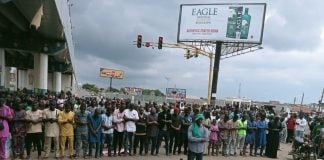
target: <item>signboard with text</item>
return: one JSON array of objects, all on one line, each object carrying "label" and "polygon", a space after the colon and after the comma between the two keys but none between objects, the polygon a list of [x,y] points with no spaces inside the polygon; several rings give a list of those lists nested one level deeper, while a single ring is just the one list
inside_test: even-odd
[{"label": "signboard with text", "polygon": [[241,3],[237,4],[182,4],[180,7],[180,13],[178,31],[178,42],[206,41],[238,42],[251,43],[261,44],[262,42],[264,23],[266,7],[266,3]]},{"label": "signboard with text", "polygon": [[123,79],[124,75],[124,71],[120,70],[112,69],[104,68],[100,68],[100,77],[110,78],[119,79]]},{"label": "signboard with text", "polygon": [[127,94],[133,95],[137,95],[141,96],[143,91],[143,89],[141,88],[129,87],[125,87],[125,90]]},{"label": "signboard with text", "polygon": [[166,88],[166,99],[181,100],[185,100],[186,98],[186,89],[172,88]]}]

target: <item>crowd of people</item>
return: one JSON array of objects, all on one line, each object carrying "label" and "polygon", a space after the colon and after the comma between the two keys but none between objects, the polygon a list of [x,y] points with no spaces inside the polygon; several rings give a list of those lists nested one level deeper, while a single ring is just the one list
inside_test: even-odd
[{"label": "crowd of people", "polygon": [[[280,142],[292,142],[295,136],[302,137],[311,130],[303,114],[295,115],[289,117],[285,114],[276,114],[271,108],[231,105],[211,107],[207,105],[188,104],[182,111],[177,103],[163,104],[150,103],[142,104],[138,102],[133,104],[130,100],[116,99],[82,99],[69,94],[57,96],[52,95],[40,96],[34,96],[23,92],[9,93],[0,93],[0,159],[6,159],[5,152],[5,145],[10,133],[12,137],[12,157],[23,159],[33,159],[37,157],[31,157],[31,152],[36,149],[38,158],[61,158],[65,157],[78,158],[98,158],[105,156],[103,151],[107,151],[107,156],[128,156],[139,155],[144,156],[149,154],[153,155],[159,155],[162,147],[167,155],[183,154],[188,155],[188,160],[201,160],[204,155],[217,156],[265,156],[271,158],[277,158],[277,151],[280,147]],[[66,147],[69,152],[66,157]],[[317,126],[310,125],[310,127],[316,128]]]}]

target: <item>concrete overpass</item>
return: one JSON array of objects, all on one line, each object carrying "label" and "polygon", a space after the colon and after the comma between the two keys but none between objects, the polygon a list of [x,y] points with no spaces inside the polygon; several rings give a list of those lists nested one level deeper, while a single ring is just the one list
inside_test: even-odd
[{"label": "concrete overpass", "polygon": [[74,48],[70,13],[69,9],[70,5],[68,0],[0,0],[0,78],[0,83],[1,89],[10,90],[16,90],[25,88],[36,93],[43,94],[49,90],[57,93],[61,91],[70,91],[74,92],[75,85]]}]

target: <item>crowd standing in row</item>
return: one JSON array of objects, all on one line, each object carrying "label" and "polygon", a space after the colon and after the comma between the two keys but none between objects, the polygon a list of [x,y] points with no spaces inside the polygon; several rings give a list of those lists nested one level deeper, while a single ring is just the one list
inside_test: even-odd
[{"label": "crowd standing in row", "polygon": [[[187,105],[182,112],[177,104],[166,104],[158,105],[154,103],[149,103],[144,105],[131,103],[127,100],[115,99],[108,99],[97,101],[96,99],[88,100],[77,98],[70,95],[65,100],[62,96],[58,98],[54,96],[28,96],[24,94],[7,95],[2,93],[0,100],[0,159],[5,159],[5,143],[10,132],[12,136],[12,153],[14,158],[22,158],[31,159],[32,149],[36,147],[38,158],[61,158],[66,156],[65,149],[68,145],[68,157],[75,158],[98,158],[104,156],[104,150],[108,149],[108,156],[132,156],[137,154],[142,155],[159,155],[160,147],[164,146],[166,155],[186,154],[189,160],[201,160],[204,154],[216,156],[220,155],[225,156],[243,156],[247,153],[251,156],[266,156],[272,158],[277,158],[277,151],[279,147],[280,141],[292,142],[293,137],[308,134],[307,129],[308,124],[301,113],[298,118],[294,115],[289,118],[285,115],[277,116],[272,109],[249,107],[228,106],[211,108],[207,106]],[[50,156],[52,150],[55,155]],[[207,144],[207,149],[205,152],[205,144]],[[24,157],[25,149],[27,156]]]}]

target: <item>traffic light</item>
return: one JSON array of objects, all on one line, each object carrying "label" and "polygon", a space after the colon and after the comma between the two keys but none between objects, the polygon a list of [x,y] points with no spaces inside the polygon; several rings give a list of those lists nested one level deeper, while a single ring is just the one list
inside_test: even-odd
[{"label": "traffic light", "polygon": [[186,50],[186,51],[185,55],[186,59],[190,59],[191,58],[190,51],[191,50]]},{"label": "traffic light", "polygon": [[190,59],[190,57],[191,59],[190,54],[186,54],[186,59]]},{"label": "traffic light", "polygon": [[163,37],[159,37],[158,42],[158,49],[162,49],[163,39]]},{"label": "traffic light", "polygon": [[194,52],[194,57],[197,58],[199,54],[198,50],[197,48]]},{"label": "traffic light", "polygon": [[141,48],[142,44],[142,35],[138,35],[137,40],[137,47],[140,48]]}]

